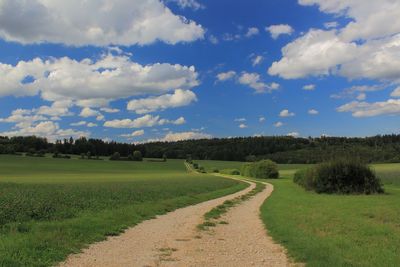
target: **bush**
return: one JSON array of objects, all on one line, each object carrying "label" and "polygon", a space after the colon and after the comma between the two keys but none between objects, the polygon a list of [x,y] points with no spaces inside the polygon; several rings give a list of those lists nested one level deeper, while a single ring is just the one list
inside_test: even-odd
[{"label": "bush", "polygon": [[251,163],[247,163],[242,166],[241,172],[243,176],[254,177],[252,178],[269,179],[275,179],[279,178],[279,174],[278,167],[276,163],[270,160],[263,160],[257,162]]},{"label": "bush", "polygon": [[206,171],[204,167],[203,166],[199,166],[198,171],[201,173],[206,173]]},{"label": "bush", "polygon": [[211,171],[214,173],[219,173],[219,169],[215,168]]},{"label": "bush", "polygon": [[356,160],[350,159],[345,160],[341,159],[338,160],[322,163],[308,169],[298,171],[294,177],[294,182],[308,190],[312,190],[318,193],[361,194],[366,194],[383,193],[384,191],[379,179],[371,168],[367,165]]},{"label": "bush", "polygon": [[198,163],[193,163],[192,165],[194,169],[198,169],[199,167]]},{"label": "bush", "polygon": [[120,153],[119,152],[115,152],[110,158],[110,160],[120,160]]},{"label": "bush", "polygon": [[220,170],[221,175],[222,174],[233,175],[240,175],[240,171],[237,169],[224,169]]},{"label": "bush", "polygon": [[143,157],[141,152],[137,150],[133,152],[133,160],[136,161],[143,161]]}]

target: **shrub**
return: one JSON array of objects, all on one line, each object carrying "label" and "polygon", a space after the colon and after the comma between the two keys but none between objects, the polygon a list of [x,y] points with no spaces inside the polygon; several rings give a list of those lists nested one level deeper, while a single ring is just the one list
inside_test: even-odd
[{"label": "shrub", "polygon": [[211,171],[214,173],[219,173],[219,169],[215,168]]},{"label": "shrub", "polygon": [[198,169],[199,167],[198,163],[194,163],[192,164],[194,169]]},{"label": "shrub", "polygon": [[198,171],[201,173],[206,173],[206,171],[204,167],[203,166],[199,166]]},{"label": "shrub", "polygon": [[137,150],[133,152],[133,160],[136,161],[143,161],[143,157],[141,152]]},{"label": "shrub", "polygon": [[278,167],[276,163],[270,160],[263,160],[257,162],[251,163],[247,163],[242,166],[241,172],[243,176],[254,177],[252,178],[269,179],[275,179],[279,178],[279,174]]},{"label": "shrub", "polygon": [[318,193],[330,193],[349,194],[353,193],[358,194],[364,194],[383,193],[384,191],[379,179],[371,168],[367,165],[352,159],[340,159],[316,165],[308,169],[298,171],[294,177],[294,182],[308,190],[312,190]]},{"label": "shrub", "polygon": [[221,175],[222,174],[233,175],[240,175],[240,171],[237,169],[224,169],[220,170]]},{"label": "shrub", "polygon": [[115,152],[110,158],[110,160],[120,160],[120,153],[119,152]]}]

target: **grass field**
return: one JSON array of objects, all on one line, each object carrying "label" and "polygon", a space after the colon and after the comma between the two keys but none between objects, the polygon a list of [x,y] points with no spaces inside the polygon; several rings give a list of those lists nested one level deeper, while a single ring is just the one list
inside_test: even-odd
[{"label": "grass field", "polygon": [[275,186],[275,190],[271,197],[264,204],[261,209],[264,222],[273,238],[287,248],[291,256],[298,261],[307,263],[307,266],[400,266],[400,164],[378,164],[373,166],[384,183],[386,192],[384,195],[358,196],[329,195],[307,192],[302,188],[292,182],[292,175],[284,175],[283,179],[269,181]]},{"label": "grass field", "polygon": [[64,259],[68,254],[79,251],[85,244],[104,239],[108,235],[115,235],[127,228],[144,220],[174,209],[238,191],[247,185],[232,180],[206,175],[187,173],[182,160],[170,160],[166,163],[156,162],[127,162],[97,161],[73,159],[31,158],[15,156],[0,156],[0,266],[49,266]]}]

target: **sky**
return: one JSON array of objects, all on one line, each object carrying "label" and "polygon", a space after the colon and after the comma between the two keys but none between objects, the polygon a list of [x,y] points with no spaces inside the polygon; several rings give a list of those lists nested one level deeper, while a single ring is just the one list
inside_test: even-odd
[{"label": "sky", "polygon": [[0,136],[42,136],[51,141],[70,137],[77,138],[82,136],[124,142],[170,141],[189,139],[220,137],[274,135],[290,135],[296,137],[321,136],[369,136],[379,134],[399,133],[400,95],[400,0],[366,1],[362,0],[90,0],[0,0]]}]

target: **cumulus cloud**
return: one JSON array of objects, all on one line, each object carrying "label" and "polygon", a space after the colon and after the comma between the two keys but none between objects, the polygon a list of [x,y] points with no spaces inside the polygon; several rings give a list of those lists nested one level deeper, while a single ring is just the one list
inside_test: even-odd
[{"label": "cumulus cloud", "polygon": [[319,76],[320,75],[327,75],[336,70],[336,66],[354,59],[358,52],[356,43],[347,43],[340,40],[335,31],[311,30],[303,36],[288,44],[282,48],[282,58],[278,61],[273,63],[267,72],[271,75],[278,75],[283,78],[290,79],[305,77],[311,75]]},{"label": "cumulus cloud", "polygon": [[246,31],[245,37],[249,38],[259,34],[259,29],[255,27],[250,27],[249,29],[248,27],[247,33]]},{"label": "cumulus cloud", "polygon": [[205,7],[204,5],[195,0],[168,0],[168,2],[175,2],[179,7],[183,9],[188,8],[195,10],[204,9]]},{"label": "cumulus cloud", "polygon": [[264,57],[260,55],[258,55],[252,58],[252,64],[253,66],[257,66],[257,65],[261,64],[264,59]]},{"label": "cumulus cloud", "polygon": [[384,101],[371,103],[365,102],[354,101],[341,106],[337,108],[337,112],[351,112],[353,117],[372,117],[382,115],[388,115],[386,114],[396,115],[400,114],[400,99],[390,99],[386,101]]},{"label": "cumulus cloud", "polygon": [[54,141],[58,139],[73,137],[74,138],[78,138],[82,136],[89,136],[91,133],[82,131],[77,131],[70,129],[61,129],[58,123],[55,123],[51,121],[43,121],[33,125],[19,127],[17,126],[18,129],[12,131],[4,132],[0,132],[0,136],[33,136],[46,137],[50,141]]},{"label": "cumulus cloud", "polygon": [[238,78],[238,82],[243,85],[247,85],[253,89],[258,93],[271,92],[275,90],[278,90],[280,86],[278,83],[274,83],[267,84],[261,81],[261,78],[259,74],[255,73],[242,72],[241,76]]},{"label": "cumulus cloud", "polygon": [[118,119],[104,122],[104,127],[117,128],[136,128],[151,127],[164,125],[169,124],[180,125],[186,123],[186,122],[183,116],[175,120],[173,120],[161,119],[160,116],[153,116],[148,114],[141,117],[131,120],[133,119],[124,119],[120,120]]},{"label": "cumulus cloud", "polygon": [[192,91],[187,90],[177,89],[173,94],[169,94],[163,95],[157,97],[153,97],[141,99],[137,99],[129,101],[127,105],[127,110],[133,111],[139,114],[143,114],[165,109],[186,106],[198,100],[196,96]]},{"label": "cumulus cloud", "polygon": [[[125,55],[114,55],[108,54],[95,61],[88,59],[77,61],[66,57],[62,58],[45,60],[38,58],[28,61],[20,61],[14,66],[0,63],[0,96],[30,96],[40,94],[43,99],[49,101],[72,101],[79,106],[90,107],[106,106],[109,101],[145,94],[161,94],[177,88],[189,89],[198,85],[197,74],[194,67],[188,67],[177,64],[158,63],[144,66],[132,61]],[[21,83],[27,77],[32,77],[32,83]]]},{"label": "cumulus cloud", "polygon": [[345,17],[350,19],[349,23],[341,28],[330,30],[321,30],[311,29],[303,36],[286,45],[282,50],[282,56],[281,60],[274,62],[267,72],[272,75],[278,75],[284,78],[289,79],[333,74],[342,76],[351,79],[369,79],[387,81],[399,83],[400,73],[400,56],[398,52],[400,48],[400,22],[397,18],[400,11],[400,2],[391,0],[373,1],[366,4],[362,1],[356,0],[299,0],[300,5],[317,5],[322,12]]},{"label": "cumulus cloud", "polygon": [[274,125],[274,127],[278,128],[283,126],[284,124],[281,122],[276,122]]},{"label": "cumulus cloud", "polygon": [[245,124],[243,123],[239,125],[239,128],[243,129],[249,127]]},{"label": "cumulus cloud", "polygon": [[[65,1],[61,0],[32,0],[28,1],[20,0],[1,0],[0,5],[0,37],[8,41],[13,41],[25,44],[49,42],[78,46],[88,45],[105,46],[113,44],[130,46],[135,44],[144,45],[152,43],[159,40],[169,44],[175,44],[179,42],[188,42],[203,38],[205,30],[200,25],[174,13],[160,0],[130,0],[108,1],[88,0],[84,1],[76,0]],[[177,0],[182,6],[189,7],[200,6],[195,0]]]},{"label": "cumulus cloud", "polygon": [[303,90],[310,91],[311,91],[315,90],[316,86],[313,84],[307,84],[309,85],[304,85],[303,88]]},{"label": "cumulus cloud", "polygon": [[301,135],[297,132],[291,132],[286,135],[289,136],[296,138],[300,136]]},{"label": "cumulus cloud", "polygon": [[265,30],[270,33],[272,38],[275,39],[276,39],[281,35],[291,35],[294,31],[292,27],[290,25],[286,24],[281,24],[277,25],[272,25],[266,28]]},{"label": "cumulus cloud", "polygon": [[295,116],[295,113],[291,112],[287,109],[285,109],[281,111],[279,115],[281,117],[291,117]]},{"label": "cumulus cloud", "polygon": [[92,117],[96,117],[96,121],[97,120],[99,121],[104,120],[104,116],[98,111],[90,108],[88,107],[84,107],[79,115],[80,116],[85,118]]},{"label": "cumulus cloud", "polygon": [[397,87],[391,94],[392,97],[400,97],[400,87]]},{"label": "cumulus cloud", "polygon": [[266,120],[266,118],[262,116],[262,117],[259,118],[259,122],[265,122]]},{"label": "cumulus cloud", "polygon": [[356,85],[358,86],[353,86],[349,88],[343,90],[343,91],[336,94],[331,94],[331,98],[337,99],[350,98],[356,98],[359,100],[364,100],[366,97],[366,92],[372,92],[379,91],[385,89],[385,85]]},{"label": "cumulus cloud", "polygon": [[229,71],[227,72],[223,72],[216,75],[217,80],[223,82],[221,81],[226,81],[232,79],[236,76],[236,72],[234,71]]},{"label": "cumulus cloud", "polygon": [[210,35],[208,38],[208,39],[211,43],[215,45],[219,43],[219,41],[217,37],[213,35]]},{"label": "cumulus cloud", "polygon": [[145,131],[143,130],[138,130],[136,131],[135,131],[129,134],[122,134],[121,137],[131,138],[136,137],[138,137],[144,135]]},{"label": "cumulus cloud", "polygon": [[116,113],[120,112],[120,110],[115,108],[104,107],[99,109],[102,111],[108,113]]},{"label": "cumulus cloud", "polygon": [[187,140],[204,139],[208,139],[212,138],[212,135],[206,133],[187,131],[189,132],[169,132],[169,133],[165,135],[165,137],[159,139],[155,139],[147,140],[147,142],[173,142]]},{"label": "cumulus cloud", "polygon": [[319,111],[314,109],[310,109],[309,111],[308,109],[308,114],[313,115],[318,115],[319,113]]},{"label": "cumulus cloud", "polygon": [[328,22],[324,23],[324,27],[327,29],[337,28],[339,25],[336,21],[331,21],[333,22]]}]

